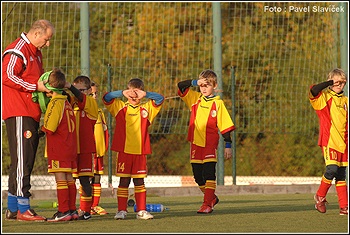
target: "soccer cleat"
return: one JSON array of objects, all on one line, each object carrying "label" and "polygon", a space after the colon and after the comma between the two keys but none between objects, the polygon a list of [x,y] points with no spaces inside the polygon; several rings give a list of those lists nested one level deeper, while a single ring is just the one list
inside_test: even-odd
[{"label": "soccer cleat", "polygon": [[203,204],[197,212],[198,213],[207,214],[212,212],[213,211],[212,207],[205,204]]},{"label": "soccer cleat", "polygon": [[89,220],[91,218],[91,214],[88,212],[81,210],[79,210],[78,215],[78,217],[79,215],[78,220]]},{"label": "soccer cleat", "polygon": [[326,204],[328,204],[327,199],[326,201],[326,197],[322,197],[317,195],[317,194],[314,195],[315,205],[315,209],[319,211],[321,213],[325,213],[326,211]]},{"label": "soccer cleat", "polygon": [[127,215],[127,211],[121,210],[122,211],[118,211],[114,217],[114,219],[118,220],[125,219]]},{"label": "soccer cleat", "polygon": [[99,206],[96,206],[92,208],[91,211],[91,215],[97,215],[95,214],[100,215],[105,215],[109,213],[103,208]]},{"label": "soccer cleat", "polygon": [[138,219],[148,220],[149,219],[153,219],[153,215],[151,215],[148,211],[144,210],[139,210],[141,211],[137,212],[136,217]]},{"label": "soccer cleat", "polygon": [[6,209],[5,214],[5,220],[13,221],[17,219],[17,210],[16,212],[12,212],[8,209]]},{"label": "soccer cleat", "polygon": [[53,216],[51,219],[47,219],[48,222],[53,222],[66,221],[70,221],[72,218],[70,211],[68,211],[64,213],[57,211]]},{"label": "soccer cleat", "polygon": [[211,204],[212,210],[217,203],[218,205],[219,199],[215,194],[215,198],[211,201]]},{"label": "soccer cleat", "polygon": [[71,220],[78,220],[79,218],[78,212],[75,210],[70,210],[71,218]]},{"label": "soccer cleat", "polygon": [[348,215],[348,207],[345,207],[340,209],[340,213],[338,214],[343,215]]},{"label": "soccer cleat", "polygon": [[45,217],[41,216],[40,216],[32,209],[28,209],[28,210],[23,213],[23,215],[18,209],[17,216],[17,220],[20,221],[37,221],[39,222],[48,220]]}]

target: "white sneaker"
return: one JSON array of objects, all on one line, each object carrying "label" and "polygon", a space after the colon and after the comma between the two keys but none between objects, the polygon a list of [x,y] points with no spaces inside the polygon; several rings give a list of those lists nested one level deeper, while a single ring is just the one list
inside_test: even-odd
[{"label": "white sneaker", "polygon": [[114,219],[118,220],[123,219],[125,219],[127,215],[127,211],[121,210],[122,211],[118,211],[114,217]]},{"label": "white sneaker", "polygon": [[142,210],[138,212],[136,216],[137,219],[142,219],[144,220],[153,219],[153,215],[152,215],[148,212],[146,210]]}]

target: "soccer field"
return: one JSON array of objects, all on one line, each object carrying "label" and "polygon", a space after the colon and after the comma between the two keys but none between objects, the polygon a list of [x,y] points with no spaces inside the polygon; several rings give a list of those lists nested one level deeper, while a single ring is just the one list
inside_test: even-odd
[{"label": "soccer field", "polygon": [[[157,197],[150,195],[147,199],[147,203],[160,203],[169,209],[163,212],[153,213],[154,220],[137,220],[133,207],[128,207],[129,212],[125,220],[113,220],[117,207],[116,198],[101,198],[100,205],[108,211],[108,215],[100,216],[94,215],[89,221],[75,221],[51,223],[45,222],[21,222],[4,220],[4,214],[5,208],[2,209],[2,233],[73,233],[170,233],[286,233],[342,233],[347,234],[349,230],[348,223],[348,216],[340,216],[338,207],[336,194],[330,192],[327,198],[329,203],[325,214],[318,213],[314,208],[313,194],[279,194],[257,195],[237,195],[233,196],[227,195],[219,196],[220,200],[211,214],[196,214],[202,202],[202,196],[184,197],[180,196],[174,197]],[[32,207],[38,213],[50,218],[55,212],[55,208],[38,208],[38,200],[31,200]],[[7,205],[3,199],[3,207]]]}]

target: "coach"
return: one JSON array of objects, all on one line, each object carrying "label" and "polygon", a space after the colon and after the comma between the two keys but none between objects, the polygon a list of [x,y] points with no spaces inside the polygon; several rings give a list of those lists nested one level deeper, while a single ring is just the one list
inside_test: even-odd
[{"label": "coach", "polygon": [[30,208],[30,204],[29,199],[31,195],[29,191],[31,187],[30,178],[34,163],[39,141],[38,131],[41,114],[39,103],[33,102],[32,97],[33,92],[37,91],[44,92],[49,92],[42,81],[38,82],[40,76],[44,73],[41,49],[50,45],[50,40],[55,31],[54,27],[51,22],[42,19],[33,23],[28,33],[22,32],[20,36],[5,49],[2,56],[2,119],[5,121],[10,152],[11,162],[9,173],[8,192],[8,207],[5,213],[5,219],[9,220],[38,221],[45,221],[45,217],[37,215],[34,210]]}]

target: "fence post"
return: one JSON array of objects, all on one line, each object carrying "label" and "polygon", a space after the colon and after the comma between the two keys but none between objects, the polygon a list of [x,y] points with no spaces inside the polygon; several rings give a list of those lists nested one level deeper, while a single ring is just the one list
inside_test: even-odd
[{"label": "fence post", "polygon": [[[232,108],[232,112],[231,116],[234,123],[235,125],[235,70],[236,66],[232,66],[231,69],[231,94]],[[236,131],[233,131],[232,140],[232,169],[233,185],[236,185],[236,174],[237,176],[236,169]]]},{"label": "fence post", "polygon": [[[112,186],[112,153],[111,148],[113,135],[112,137],[112,117],[110,112],[108,112],[108,117],[107,122],[109,135],[108,146],[108,185],[111,186]],[[110,92],[111,90],[111,66],[112,65],[108,64],[107,79],[107,92]]]},{"label": "fence post", "polygon": [[85,3],[80,3],[81,8],[80,11],[81,16],[80,25],[80,31],[81,51],[81,73],[86,76],[90,77],[90,62],[89,58],[90,56],[89,39],[90,41],[89,32],[89,3],[87,2],[83,2]]},{"label": "fence post", "polygon": [[[213,18],[213,58],[214,70],[217,75],[218,89],[219,90],[218,94],[222,99],[222,55],[221,38],[222,34],[221,21],[221,7],[220,2],[212,2]],[[223,148],[224,143],[223,138],[219,133],[220,137],[218,147],[217,177],[217,185],[224,185],[224,146]]]}]

